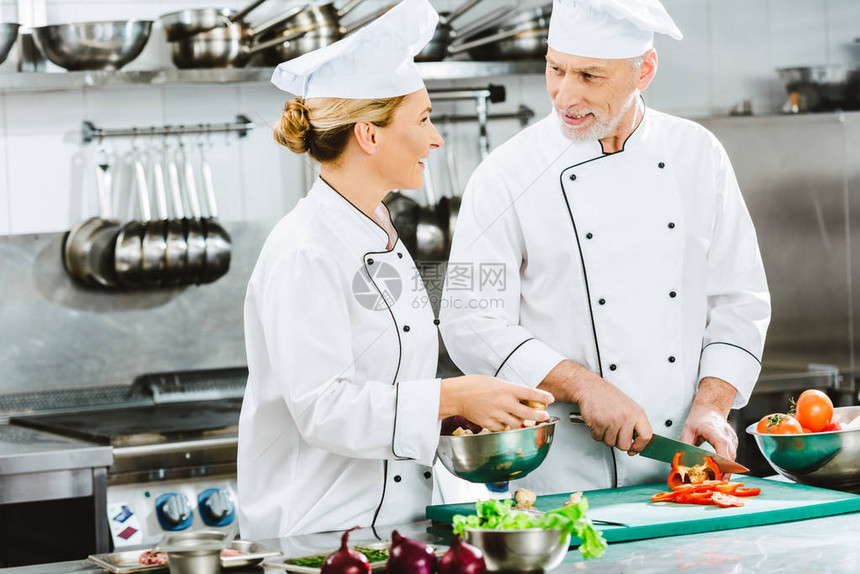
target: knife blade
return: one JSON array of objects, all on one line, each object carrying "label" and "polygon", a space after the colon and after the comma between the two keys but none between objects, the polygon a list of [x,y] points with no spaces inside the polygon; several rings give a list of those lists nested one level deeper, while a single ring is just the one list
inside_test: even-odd
[{"label": "knife blade", "polygon": [[[748,468],[736,462],[707,450],[659,435],[655,433],[647,445],[639,454],[645,457],[671,464],[676,453],[682,452],[681,464],[688,467],[704,463],[705,457],[710,457],[716,462],[722,473],[738,474],[749,472]],[[586,425],[585,420],[579,413],[571,412],[570,419],[572,423]]]}]

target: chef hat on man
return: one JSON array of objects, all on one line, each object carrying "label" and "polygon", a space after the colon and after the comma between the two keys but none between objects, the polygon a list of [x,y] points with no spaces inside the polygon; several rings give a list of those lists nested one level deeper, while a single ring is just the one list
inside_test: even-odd
[{"label": "chef hat on man", "polygon": [[603,59],[619,59],[639,57],[653,47],[654,33],[666,34],[679,41],[684,37],[673,20],[659,0],[554,0],[548,35],[548,45],[555,50],[572,55]]},{"label": "chef hat on man", "polygon": [[423,88],[424,84],[414,58],[433,36],[439,16],[427,0],[404,0],[383,15],[353,34],[330,45],[282,63],[274,71],[272,81],[279,89],[304,98],[326,97],[352,99],[370,99],[403,96]]}]

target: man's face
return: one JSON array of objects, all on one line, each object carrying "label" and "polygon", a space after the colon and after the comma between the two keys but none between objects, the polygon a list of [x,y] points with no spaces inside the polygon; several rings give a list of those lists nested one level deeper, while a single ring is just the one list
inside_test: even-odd
[{"label": "man's face", "polygon": [[[559,116],[563,133],[570,139],[576,141],[591,141],[603,139],[613,134],[618,127],[620,121],[636,102],[637,94],[649,83],[653,73],[648,62],[639,69],[625,59],[596,59],[571,55],[548,48],[546,72],[547,89]],[[643,73],[651,72],[647,78],[643,78]]]}]

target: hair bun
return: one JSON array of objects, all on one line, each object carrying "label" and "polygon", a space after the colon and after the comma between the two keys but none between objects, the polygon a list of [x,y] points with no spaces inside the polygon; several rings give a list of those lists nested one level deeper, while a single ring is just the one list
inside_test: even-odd
[{"label": "hair bun", "polygon": [[298,96],[287,102],[278,126],[274,129],[274,138],[280,144],[286,147],[295,153],[300,154],[308,151],[307,136],[311,128],[308,109]]}]

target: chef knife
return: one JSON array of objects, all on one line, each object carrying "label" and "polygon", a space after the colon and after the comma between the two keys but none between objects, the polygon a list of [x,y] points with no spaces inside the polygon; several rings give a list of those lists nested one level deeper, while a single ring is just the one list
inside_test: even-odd
[{"label": "chef knife", "polygon": [[[639,454],[645,457],[672,464],[676,453],[682,452],[681,465],[689,467],[704,463],[705,457],[710,457],[716,462],[722,473],[747,473],[749,469],[738,463],[707,450],[665,437],[655,433],[647,445]],[[584,425],[586,424],[580,413],[573,412],[569,414],[571,422]]]}]

